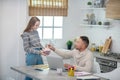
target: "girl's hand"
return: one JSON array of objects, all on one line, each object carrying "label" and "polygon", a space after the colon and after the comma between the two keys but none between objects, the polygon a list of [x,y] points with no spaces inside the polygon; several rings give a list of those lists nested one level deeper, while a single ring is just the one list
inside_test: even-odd
[{"label": "girl's hand", "polygon": [[47,55],[49,55],[51,51],[49,48],[45,48],[42,50],[43,52],[44,53]]},{"label": "girl's hand", "polygon": [[47,56],[47,55],[42,49],[40,52],[41,55]]}]

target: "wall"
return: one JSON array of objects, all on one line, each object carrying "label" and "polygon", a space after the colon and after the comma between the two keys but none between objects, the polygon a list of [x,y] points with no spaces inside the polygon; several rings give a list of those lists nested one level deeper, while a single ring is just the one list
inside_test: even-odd
[{"label": "wall", "polygon": [[16,14],[17,10],[17,7],[14,7],[18,5],[16,1],[17,0],[11,0],[13,1],[7,0],[3,1],[5,0],[3,0],[2,11],[2,22],[1,29],[2,27],[1,33],[2,31],[1,42],[2,42],[1,45],[2,46],[1,49],[1,73],[2,73],[1,76],[2,76],[1,78],[0,76],[1,80],[6,80],[10,77],[13,76],[13,72],[10,70],[10,66],[13,66],[18,65],[18,47],[17,49],[18,45],[18,41],[17,43],[18,40],[17,37],[18,39],[17,34],[18,34],[17,32],[18,28],[17,30],[18,17],[17,17],[18,15]]},{"label": "wall", "polygon": [[25,57],[24,59],[25,55],[23,54],[25,54],[21,46],[22,44],[20,36],[21,31],[20,33],[22,26],[23,28],[26,23],[26,10],[27,12],[26,7],[26,0],[3,0],[2,3],[2,8],[0,7],[2,10],[2,15],[1,17],[2,21],[2,25],[0,27],[1,28],[0,31],[2,35],[0,35],[0,40],[1,38],[0,43],[1,41],[0,47],[1,45],[0,50],[1,50],[0,55],[0,75],[1,73],[0,78],[0,80],[11,80],[13,78],[17,80],[24,80],[21,78],[19,78],[20,75],[10,69],[11,66],[20,66],[25,65]]},{"label": "wall", "polygon": [[[23,50],[21,37],[20,36],[23,30],[26,26],[26,24],[29,18],[27,14],[27,4],[26,0],[1,0],[0,5],[0,11],[1,11],[2,8],[2,13],[0,12],[0,13],[2,21],[0,19],[0,21],[3,24],[0,24],[0,60],[0,80],[10,80],[10,78],[14,78],[17,80],[22,80],[22,75],[16,73],[11,70],[10,69],[11,66],[21,66],[25,65],[25,53]],[[80,10],[80,6],[84,6],[85,1],[81,2],[81,0],[69,0],[69,13],[67,17],[64,17],[63,32],[63,39],[61,40],[55,40],[54,42],[56,46],[57,47],[62,48],[66,48],[66,41],[69,39],[73,39],[77,36],[83,35],[87,35],[90,39],[91,42],[96,42],[98,45],[101,39],[103,41],[110,36],[112,36],[113,40],[113,46],[112,50],[115,52],[120,52],[120,48],[119,44],[120,40],[120,21],[116,20],[111,21],[112,24],[110,29],[102,28],[98,27],[94,28],[84,27],[85,26],[80,26],[81,21],[82,23],[83,16],[84,16],[86,12]],[[44,44],[48,41],[42,41],[43,45]]]},{"label": "wall", "polygon": [[95,13],[98,17],[99,20],[103,21],[107,21],[107,20],[111,22],[110,28],[100,27],[102,26],[92,27],[88,27],[82,26],[79,24],[83,23],[83,19],[85,19],[86,14],[90,12],[91,11],[81,9],[81,8],[88,7],[86,3],[87,3],[87,0],[76,0],[72,1],[74,0],[69,0],[69,11],[68,9],[69,13],[67,18],[66,16],[64,19],[63,30],[63,40],[59,40],[55,41],[56,46],[59,47],[66,48],[66,42],[68,39],[72,39],[73,40],[76,36],[85,35],[89,37],[91,43],[96,43],[98,46],[102,41],[103,45],[105,41],[109,36],[111,36],[113,41],[112,46],[112,51],[115,52],[120,53],[120,47],[118,43],[120,42],[120,34],[119,36],[120,32],[120,20],[117,20],[105,19],[105,10],[96,10]]},{"label": "wall", "polygon": [[[0,14],[0,28],[1,28],[1,24],[2,22],[1,17],[2,13],[1,9],[2,11],[2,0],[0,3],[0,8],[1,6],[0,11],[1,11]],[[0,73],[1,71],[1,38],[0,40]],[[2,35],[1,30],[0,31],[0,38]],[[0,75],[1,77],[1,72]]]},{"label": "wall", "polygon": [[102,28],[96,28],[90,29],[91,31],[88,30],[87,32],[89,33],[88,36],[90,36],[91,40],[91,42],[94,42],[98,44],[100,43],[100,41],[104,42],[106,38],[108,38],[110,35],[112,38],[112,45],[111,49],[112,47],[112,52],[120,53],[120,45],[119,47],[120,38],[119,40],[120,36],[119,33],[120,35],[120,21],[115,20],[111,22],[111,28],[110,29]]},{"label": "wall", "polygon": [[[81,14],[79,10],[78,10],[80,6],[81,0],[69,0],[68,3],[69,1],[68,5],[69,3],[68,8],[68,16],[66,17],[64,17],[63,24],[63,39],[61,40],[55,40],[54,42],[56,47],[61,48],[66,48],[66,43],[69,39],[74,40],[74,39],[76,36],[80,36],[81,31],[80,24],[81,19],[80,21]],[[43,41],[44,43],[48,41]]]}]

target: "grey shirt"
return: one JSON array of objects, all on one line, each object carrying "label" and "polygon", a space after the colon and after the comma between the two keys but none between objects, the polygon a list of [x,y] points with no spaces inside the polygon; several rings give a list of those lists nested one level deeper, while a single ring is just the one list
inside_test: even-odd
[{"label": "grey shirt", "polygon": [[29,32],[25,32],[21,35],[23,40],[23,44],[25,52],[30,53],[40,54],[40,51],[35,49],[36,48],[43,48],[43,46],[41,45],[39,36],[37,30],[36,30]]}]

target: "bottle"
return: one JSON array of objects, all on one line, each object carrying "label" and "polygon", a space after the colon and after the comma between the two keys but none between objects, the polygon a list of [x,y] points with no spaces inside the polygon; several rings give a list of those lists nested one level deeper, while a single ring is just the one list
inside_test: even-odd
[{"label": "bottle", "polygon": [[104,42],[100,41],[99,50],[100,54],[102,51],[103,47],[103,43]]},{"label": "bottle", "polygon": [[95,43],[92,43],[91,46],[90,50],[93,52],[97,50],[96,49]]}]

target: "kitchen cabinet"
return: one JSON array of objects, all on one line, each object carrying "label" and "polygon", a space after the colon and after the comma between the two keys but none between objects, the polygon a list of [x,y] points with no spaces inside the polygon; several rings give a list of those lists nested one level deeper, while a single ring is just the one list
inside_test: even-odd
[{"label": "kitchen cabinet", "polygon": [[[112,71],[117,68],[120,67],[120,58],[116,58],[113,54],[113,56],[106,56],[99,54],[101,53],[95,52],[93,53],[96,60],[99,64],[100,66],[101,72],[103,73]],[[120,56],[120,55],[117,56],[116,54],[117,57]],[[115,54],[115,53],[114,52],[114,54]]]},{"label": "kitchen cabinet", "polygon": [[120,19],[120,0],[109,0],[106,6],[106,16],[107,18],[116,19]]},{"label": "kitchen cabinet", "polygon": [[117,62],[117,68],[120,67],[120,62]]}]

